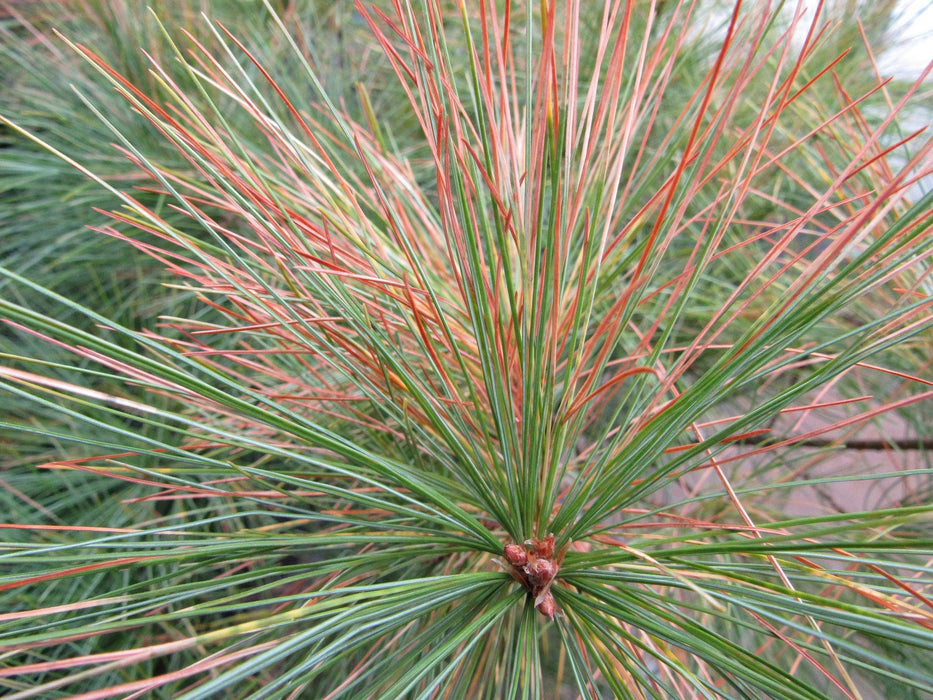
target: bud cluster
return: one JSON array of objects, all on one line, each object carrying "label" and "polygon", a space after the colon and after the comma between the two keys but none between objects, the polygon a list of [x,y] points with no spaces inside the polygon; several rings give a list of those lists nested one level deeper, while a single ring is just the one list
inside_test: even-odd
[{"label": "bud cluster", "polygon": [[543,539],[533,538],[522,545],[511,543],[504,546],[504,557],[513,568],[513,574],[517,580],[521,581],[533,596],[536,609],[551,620],[556,612],[556,603],[550,588],[560,567],[554,558],[554,537],[552,533]]}]

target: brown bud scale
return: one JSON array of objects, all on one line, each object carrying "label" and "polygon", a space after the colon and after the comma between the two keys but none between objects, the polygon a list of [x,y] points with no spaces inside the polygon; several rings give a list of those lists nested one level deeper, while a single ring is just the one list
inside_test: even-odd
[{"label": "brown bud scale", "polygon": [[556,602],[550,589],[559,569],[559,565],[555,558],[555,537],[550,534],[543,539],[533,538],[521,544],[513,543],[506,544],[503,549],[504,557],[512,567],[512,576],[524,585],[533,599],[535,608],[548,619],[553,619],[557,609]]},{"label": "brown bud scale", "polygon": [[551,591],[547,591],[540,597],[540,601],[536,603],[536,609],[550,620],[552,620],[556,612],[556,602]]},{"label": "brown bud scale", "polygon": [[528,562],[528,556],[526,550],[521,545],[515,544],[507,544],[504,548],[504,555],[507,561],[514,567],[522,567]]}]

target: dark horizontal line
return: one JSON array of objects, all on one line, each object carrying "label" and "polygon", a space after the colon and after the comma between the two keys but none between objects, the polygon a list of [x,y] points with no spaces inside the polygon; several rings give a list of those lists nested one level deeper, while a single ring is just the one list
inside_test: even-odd
[{"label": "dark horizontal line", "polygon": [[[793,442],[787,446],[799,447],[822,448],[833,447],[858,451],[911,450],[933,450],[933,439],[911,439],[907,438],[895,439],[860,439],[842,440],[827,438],[812,438]],[[746,445],[762,445],[783,442],[793,438],[782,438],[769,435],[756,435],[736,440],[729,444]]]}]

